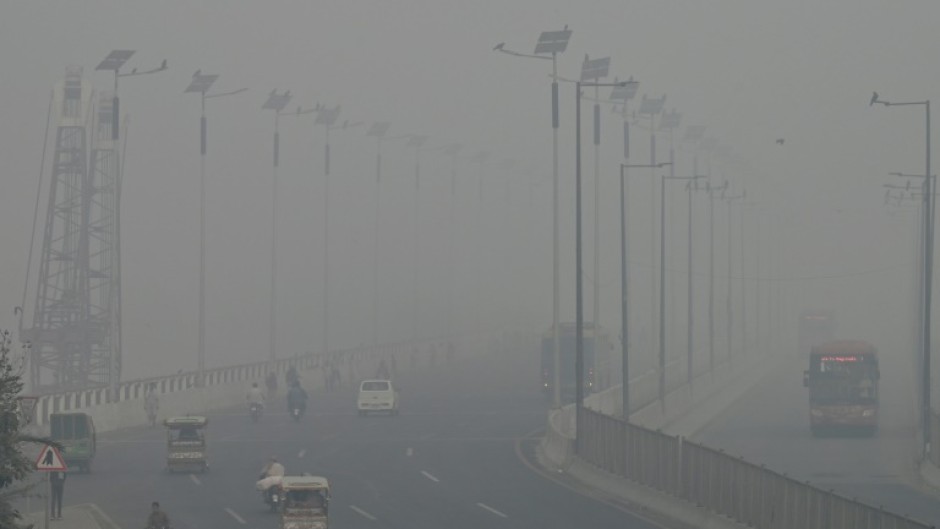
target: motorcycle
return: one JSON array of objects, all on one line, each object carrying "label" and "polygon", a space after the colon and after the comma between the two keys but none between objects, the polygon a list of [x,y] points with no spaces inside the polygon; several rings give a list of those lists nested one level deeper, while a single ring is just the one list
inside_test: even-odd
[{"label": "motorcycle", "polygon": [[261,416],[263,410],[263,406],[259,403],[251,403],[249,406],[249,414],[253,422],[258,422]]},{"label": "motorcycle", "polygon": [[293,408],[292,406],[290,413],[292,418],[295,422],[299,422],[302,417],[303,413],[303,412],[300,407],[296,406],[294,406]]},{"label": "motorcycle", "polygon": [[270,512],[277,512],[283,500],[283,499],[280,487],[276,486],[272,486],[267,490],[261,492],[263,501],[269,506]]}]

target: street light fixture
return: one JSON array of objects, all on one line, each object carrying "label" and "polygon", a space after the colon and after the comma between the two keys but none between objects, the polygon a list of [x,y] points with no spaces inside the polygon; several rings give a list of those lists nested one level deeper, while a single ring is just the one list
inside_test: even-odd
[{"label": "street light fixture", "polygon": [[291,99],[290,90],[278,94],[276,89],[269,94],[261,109],[274,111],[273,161],[272,184],[272,219],[271,252],[270,304],[269,313],[269,357],[272,361],[277,358],[276,349],[276,331],[277,325],[276,321],[277,295],[277,210],[279,151],[279,116]]},{"label": "street light fixture", "polygon": [[200,386],[204,384],[205,368],[205,283],[206,269],[205,264],[206,256],[205,233],[206,185],[205,169],[207,146],[207,120],[205,111],[206,99],[224,97],[244,92],[246,88],[221,93],[207,94],[210,88],[218,78],[219,74],[204,74],[198,69],[193,75],[190,85],[185,89],[183,93],[200,93],[201,103],[200,130],[200,246],[198,292],[198,339],[197,362],[198,373],[197,382]]},{"label": "street light fixture", "polygon": [[931,404],[930,400],[931,370],[932,279],[933,273],[934,215],[936,200],[934,193],[934,177],[931,172],[931,153],[930,100],[898,103],[882,100],[877,92],[873,92],[870,102],[870,107],[877,103],[886,106],[923,106],[925,111],[925,177],[923,203],[924,228],[922,278],[922,307],[921,338],[923,370],[922,389],[922,432],[923,438],[922,455],[925,460],[929,457],[931,445]]},{"label": "street light fixture", "polygon": [[645,164],[620,164],[620,204],[621,280],[621,340],[622,374],[622,416],[624,420],[629,421],[630,406],[629,399],[629,383],[630,377],[628,360],[629,356],[628,301],[627,237],[626,202],[626,168],[660,168],[671,164],[671,162],[664,162],[655,165]]},{"label": "street light fixture", "polygon": [[[584,322],[583,309],[583,279],[582,256],[582,233],[581,166],[581,111],[582,87],[599,86],[609,86],[625,85],[626,82],[611,83],[583,82],[579,81],[575,83],[576,121],[576,161],[575,165],[576,213],[576,370],[576,425],[581,420],[584,396],[583,359],[583,326]],[[580,434],[576,433],[575,442],[575,454],[580,452]],[[561,367],[556,362],[555,366],[556,378]],[[576,432],[583,430],[576,427]]]},{"label": "street light fixture", "polygon": [[109,71],[114,71],[114,91],[112,103],[112,122],[111,126],[112,136],[112,140],[119,140],[119,123],[120,121],[119,112],[118,78],[122,77],[127,77],[151,74],[163,71],[167,69],[167,62],[164,58],[160,66],[146,71],[139,71],[135,67],[132,72],[121,74],[119,70],[135,52],[134,50],[113,50],[96,68],[96,70]]},{"label": "street light fixture", "polygon": [[560,360],[559,337],[560,298],[559,289],[560,284],[559,203],[558,141],[559,115],[559,89],[557,79],[557,56],[565,51],[572,33],[566,25],[562,30],[542,32],[539,38],[533,54],[518,53],[505,48],[503,43],[498,44],[494,49],[503,53],[519,57],[552,61],[552,102],[553,154],[552,158],[553,176],[552,234],[553,240],[553,274],[552,337],[553,365],[555,365],[553,385],[553,406],[558,409],[561,405],[560,383]]}]

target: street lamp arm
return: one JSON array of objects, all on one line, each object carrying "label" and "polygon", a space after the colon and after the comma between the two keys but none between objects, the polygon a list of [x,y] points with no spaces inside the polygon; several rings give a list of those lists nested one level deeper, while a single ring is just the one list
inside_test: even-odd
[{"label": "street lamp arm", "polygon": [[661,168],[672,164],[672,162],[660,162],[662,163],[650,164],[626,164],[620,163],[621,167],[626,168]]},{"label": "street lamp arm", "polygon": [[116,73],[117,77],[130,77],[151,74],[157,73],[168,69],[168,65],[167,60],[164,59],[161,64],[161,65],[152,69],[145,71],[138,72],[136,69],[128,73]]},{"label": "street lamp arm", "polygon": [[248,90],[248,88],[241,88],[233,91],[208,94],[204,96],[206,99],[224,97],[238,94],[244,92]]},{"label": "street lamp arm", "polygon": [[511,50],[504,48],[501,43],[500,45],[495,46],[494,50],[508,55],[519,57],[535,59],[546,60],[552,60],[552,56],[547,56],[531,54],[527,54]]}]

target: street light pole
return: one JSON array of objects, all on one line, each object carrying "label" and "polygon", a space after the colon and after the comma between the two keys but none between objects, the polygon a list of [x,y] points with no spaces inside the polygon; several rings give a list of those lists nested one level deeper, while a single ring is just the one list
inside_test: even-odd
[{"label": "street light pole", "polygon": [[[705,177],[700,175],[686,176],[676,176],[671,174],[661,176],[660,197],[660,262],[659,309],[659,356],[660,378],[659,396],[663,411],[665,411],[665,327],[666,320],[665,315],[665,249],[666,245],[665,234],[665,184],[667,180],[680,181],[687,181],[689,216],[689,241],[691,241],[691,204],[692,182]],[[690,352],[687,357],[688,380],[691,385],[692,357]],[[691,288],[689,303],[691,305]]]},{"label": "street light pole", "polygon": [[324,154],[324,181],[323,204],[323,274],[322,278],[323,304],[322,354],[329,354],[329,275],[330,269],[329,246],[329,214],[331,165],[330,150],[330,131],[336,129],[346,129],[362,125],[361,122],[350,123],[346,121],[340,126],[335,126],[342,108],[338,105],[331,108],[318,105],[314,109],[317,113],[315,120],[315,125],[322,125],[325,133]]},{"label": "street light pole", "polygon": [[623,419],[629,421],[630,410],[629,389],[630,374],[629,369],[629,351],[628,288],[627,234],[626,197],[626,169],[631,168],[653,168],[662,167],[670,163],[666,162],[652,166],[648,164],[620,164],[620,198],[621,286],[621,351],[622,373],[622,385],[621,406]]},{"label": "street light pole", "polygon": [[[657,318],[656,276],[658,269],[655,262],[656,251],[656,213],[654,205],[656,201],[656,188],[655,184],[656,174],[655,169],[650,170],[650,211],[651,215],[650,224],[650,254],[652,263],[650,287],[651,291],[650,301],[652,309],[650,323],[651,332]],[[647,115],[650,120],[650,147],[649,162],[651,166],[656,166],[656,137],[655,118],[662,112],[666,98],[665,94],[660,98],[647,97],[644,93],[641,99],[640,106],[638,113]],[[661,366],[659,383],[661,394],[665,386],[665,378],[664,366]],[[663,400],[665,396],[661,395],[659,399]]]},{"label": "street light pole", "polygon": [[730,362],[732,355],[733,312],[732,299],[733,292],[732,285],[733,272],[732,257],[732,242],[733,238],[732,229],[732,205],[734,201],[745,198],[746,194],[746,190],[739,195],[731,196],[726,196],[727,184],[726,189],[722,191],[721,198],[726,201],[727,207],[727,260],[726,325],[727,355],[726,360]]},{"label": "street light pole", "polygon": [[183,93],[199,93],[201,98],[200,135],[200,244],[198,290],[198,333],[197,366],[198,373],[197,382],[201,387],[204,383],[205,369],[205,306],[206,248],[205,225],[206,193],[206,167],[207,141],[207,121],[205,109],[207,99],[230,96],[243,92],[245,88],[223,93],[207,94],[210,87],[218,78],[219,74],[203,74],[198,69],[194,74],[190,84]]},{"label": "street light pole", "polygon": [[[575,170],[576,218],[576,360],[575,364],[576,386],[576,420],[575,454],[580,452],[580,430],[577,426],[582,416],[584,394],[583,361],[583,326],[584,322],[583,311],[583,279],[582,256],[581,173],[581,112],[582,86],[614,86],[623,85],[627,83],[584,83],[577,80],[575,93],[576,113],[576,166]],[[560,369],[560,364],[555,364],[556,374]]]},{"label": "street light pole", "polygon": [[600,259],[600,233],[599,229],[600,223],[600,159],[599,152],[601,124],[600,119],[599,91],[600,87],[597,83],[600,79],[608,76],[609,70],[610,58],[591,59],[586,55],[582,64],[581,81],[594,81],[593,129],[594,157],[594,225],[593,250],[594,254],[593,287],[593,309],[592,316],[593,326],[596,332],[600,325],[600,269],[599,265]]},{"label": "street light pole", "polygon": [[274,110],[273,162],[272,173],[272,222],[271,245],[271,262],[269,324],[269,357],[272,361],[277,358],[276,350],[277,306],[277,257],[278,177],[279,155],[279,116],[290,100],[291,96],[289,90],[279,95],[276,90],[272,90],[261,109]]},{"label": "street light pole", "polygon": [[923,349],[922,368],[922,430],[923,438],[922,455],[925,461],[929,456],[931,448],[931,403],[930,399],[931,385],[931,336],[932,290],[934,227],[934,212],[936,201],[934,189],[935,176],[931,172],[931,153],[930,100],[898,103],[880,100],[876,91],[870,100],[870,106],[877,103],[887,106],[906,106],[919,105],[925,108],[925,179],[923,205],[925,225],[923,231],[924,238],[923,288],[923,316],[921,345]]},{"label": "street light pole", "polygon": [[566,25],[563,30],[541,32],[534,54],[523,54],[506,49],[501,42],[493,49],[514,56],[536,59],[548,59],[547,54],[551,54],[552,68],[552,110],[552,153],[553,187],[552,222],[553,253],[552,258],[553,265],[552,302],[552,353],[554,369],[553,378],[553,408],[561,407],[560,382],[560,360],[559,337],[560,296],[559,190],[558,151],[559,105],[559,88],[557,80],[557,55],[565,51],[572,33]]},{"label": "street light pole", "polygon": [[413,214],[413,246],[412,309],[411,340],[413,344],[417,342],[418,335],[419,275],[420,240],[419,233],[420,207],[420,155],[422,151],[422,147],[427,140],[427,136],[422,136],[414,135],[410,137],[406,146],[414,148],[415,158],[415,180]]}]

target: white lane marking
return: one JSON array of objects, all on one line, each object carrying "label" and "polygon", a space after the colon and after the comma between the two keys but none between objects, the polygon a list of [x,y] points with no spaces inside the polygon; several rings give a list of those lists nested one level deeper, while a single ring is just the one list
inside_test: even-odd
[{"label": "white lane marking", "polygon": [[233,510],[232,509],[228,507],[224,509],[228,514],[241,524],[242,524],[244,525],[248,523]]},{"label": "white lane marking", "polygon": [[302,449],[298,454],[297,458],[304,458],[306,454],[306,449]]},{"label": "white lane marking", "polygon": [[428,479],[434,482],[439,482],[440,480],[428,472],[426,471],[421,471],[421,474],[425,476]]},{"label": "white lane marking", "polygon": [[413,448],[409,447],[406,450],[406,455],[407,457],[411,457],[414,455],[414,451]]},{"label": "white lane marking", "polygon": [[189,474],[189,476],[192,482],[197,485],[202,485],[202,484],[198,477],[193,474]]},{"label": "white lane marking", "polygon": [[500,517],[504,518],[508,518],[509,517],[505,514],[483,503],[477,503],[476,505],[481,508],[490,512]]},{"label": "white lane marking", "polygon": [[365,511],[354,505],[350,505],[350,508],[357,513],[367,519],[371,521],[375,521],[378,519],[377,518]]}]

